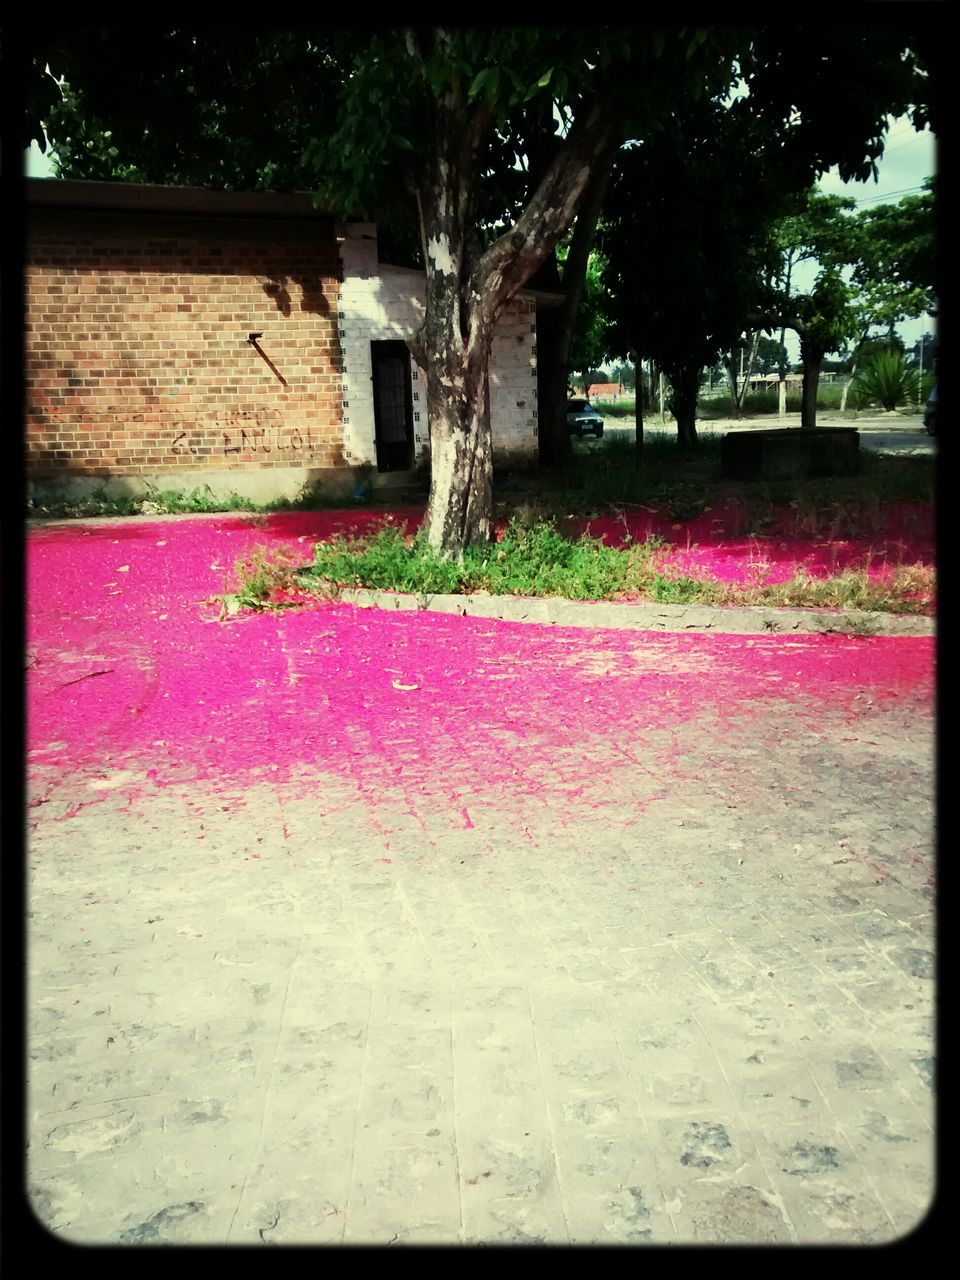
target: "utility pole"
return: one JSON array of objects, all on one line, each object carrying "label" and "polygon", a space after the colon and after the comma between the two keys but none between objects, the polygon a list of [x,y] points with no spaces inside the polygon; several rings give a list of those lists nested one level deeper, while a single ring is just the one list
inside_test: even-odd
[{"label": "utility pole", "polygon": [[918,412],[922,410],[922,389],[923,367],[925,340],[925,332],[921,332],[920,342],[919,373],[918,388]]}]

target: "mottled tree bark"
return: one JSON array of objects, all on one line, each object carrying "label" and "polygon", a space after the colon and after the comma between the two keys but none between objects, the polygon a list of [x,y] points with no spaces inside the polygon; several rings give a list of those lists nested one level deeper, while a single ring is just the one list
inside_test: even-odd
[{"label": "mottled tree bark", "polygon": [[427,403],[432,435],[431,485],[426,518],[431,534],[431,544],[440,549],[455,549],[489,541],[492,528],[492,444],[489,415],[489,383],[484,375],[482,386],[472,386],[466,396],[466,404],[439,378],[428,379]]}]

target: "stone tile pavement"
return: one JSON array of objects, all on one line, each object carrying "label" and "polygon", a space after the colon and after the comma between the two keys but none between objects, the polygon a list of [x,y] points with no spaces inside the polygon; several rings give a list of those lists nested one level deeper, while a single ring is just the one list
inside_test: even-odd
[{"label": "stone tile pavement", "polygon": [[624,743],[616,726],[581,743],[582,799],[549,782],[577,759],[545,749],[539,794],[460,793],[455,804],[427,782],[372,796],[360,758],[351,776],[305,771],[295,784],[185,782],[152,792],[134,775],[91,805],[84,778],[67,779],[29,816],[29,1195],[38,1218],[71,1242],[292,1244],[391,1243],[881,1243],[902,1237],[923,1219],[934,1193],[932,824],[933,736],[929,707],[865,711],[855,730],[829,707],[759,706],[721,737],[701,718],[679,728],[668,759],[655,732]]}]

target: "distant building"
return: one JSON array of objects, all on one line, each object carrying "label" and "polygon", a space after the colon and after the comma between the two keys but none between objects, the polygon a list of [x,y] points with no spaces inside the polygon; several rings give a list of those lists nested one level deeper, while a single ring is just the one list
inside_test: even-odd
[{"label": "distant building", "polygon": [[[774,372],[763,375],[754,375],[749,382],[749,391],[763,391],[778,387],[780,379],[779,373]],[[787,392],[800,390],[802,386],[802,374],[787,373],[785,379]]]}]

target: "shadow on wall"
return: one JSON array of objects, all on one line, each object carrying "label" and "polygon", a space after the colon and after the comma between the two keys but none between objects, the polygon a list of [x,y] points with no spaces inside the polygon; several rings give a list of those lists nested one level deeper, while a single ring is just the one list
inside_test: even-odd
[{"label": "shadow on wall", "polygon": [[294,309],[289,285],[291,281],[299,286],[301,293],[300,310],[325,316],[330,313],[330,304],[323,292],[323,278],[316,274],[289,277],[285,275],[270,276],[267,283],[262,286],[265,293],[274,301],[277,308],[285,317],[289,317]]}]

